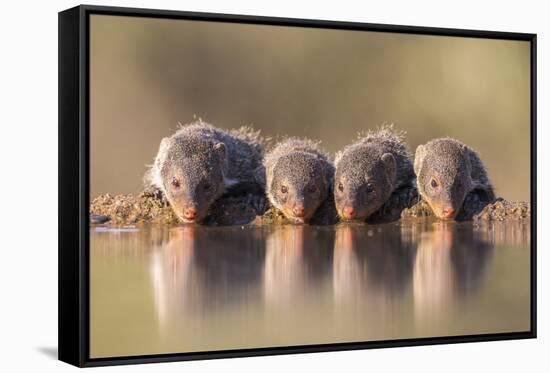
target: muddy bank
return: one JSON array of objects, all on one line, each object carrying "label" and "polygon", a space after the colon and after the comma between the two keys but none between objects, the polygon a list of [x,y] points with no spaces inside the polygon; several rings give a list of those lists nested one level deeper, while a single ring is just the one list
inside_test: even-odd
[{"label": "muddy bank", "polygon": [[[96,198],[91,202],[90,211],[90,223],[95,224],[124,225],[146,223],[171,224],[178,224],[179,220],[167,202],[159,192],[146,190],[137,195],[129,194],[115,195],[105,194]],[[255,205],[250,197],[225,196],[219,199],[212,207],[209,215],[204,224],[209,225],[230,225],[247,224],[253,221],[257,214]]]},{"label": "muddy bank", "polygon": [[[92,200],[90,208],[90,223],[95,224],[122,225],[146,223],[169,224],[178,224],[179,220],[167,202],[159,192],[146,190],[137,195],[127,194],[113,196],[109,194],[102,195]],[[236,225],[253,223],[258,224],[285,224],[289,221],[277,210],[272,207],[259,211],[257,197],[228,195],[221,198],[212,206],[210,215],[203,224],[210,225]],[[510,202],[499,198],[495,203],[477,207],[478,211],[469,219],[478,220],[490,220],[499,221],[512,219],[517,220],[529,219],[531,213],[530,204],[526,202]],[[401,218],[421,218],[434,216],[430,208],[425,201],[420,200],[410,206],[401,211]],[[334,208],[331,204],[324,207],[322,212],[311,224],[333,224],[337,222]],[[404,202],[400,201],[396,205],[400,205]]]},{"label": "muddy bank", "polygon": [[530,219],[531,215],[531,205],[527,202],[510,202],[503,199],[498,199],[497,201],[484,207],[483,210],[474,216],[474,220],[489,220],[500,221],[512,219],[517,220]]},{"label": "muddy bank", "polygon": [[[462,211],[457,220],[497,221],[512,220],[519,220],[530,219],[531,213],[531,207],[529,202],[511,202],[500,198],[492,203],[481,203],[470,205],[469,211]],[[435,217],[429,205],[421,198],[418,202],[409,208],[404,209],[401,214],[402,219],[403,218]]]},{"label": "muddy bank", "polygon": [[97,223],[106,222],[109,224],[118,225],[142,223],[149,222],[167,224],[174,224],[178,223],[178,218],[173,212],[167,201],[159,194],[152,191],[144,191],[138,195],[128,194],[124,194],[113,196],[109,194],[105,194],[96,198],[91,202],[90,209],[90,217],[91,223]]}]

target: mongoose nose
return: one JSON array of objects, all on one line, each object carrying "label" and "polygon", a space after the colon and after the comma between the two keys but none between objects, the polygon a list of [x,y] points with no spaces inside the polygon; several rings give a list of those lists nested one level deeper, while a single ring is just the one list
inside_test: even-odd
[{"label": "mongoose nose", "polygon": [[348,218],[352,218],[354,216],[355,212],[353,207],[345,207],[343,210],[344,217]]},{"label": "mongoose nose", "polygon": [[293,212],[296,217],[303,217],[305,213],[305,208],[302,206],[296,206],[298,207],[294,207]]},{"label": "mongoose nose", "polygon": [[197,212],[196,208],[192,207],[185,209],[183,214],[185,219],[192,220],[196,218]]},{"label": "mongoose nose", "polygon": [[442,216],[445,218],[453,218],[455,214],[455,209],[451,207],[444,207],[442,211]]}]

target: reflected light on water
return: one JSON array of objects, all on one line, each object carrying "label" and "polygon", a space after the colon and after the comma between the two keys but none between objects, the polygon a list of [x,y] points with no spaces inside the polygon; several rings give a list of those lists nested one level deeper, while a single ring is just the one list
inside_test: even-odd
[{"label": "reflected light on water", "polygon": [[308,300],[313,300],[320,295],[322,286],[330,275],[334,237],[333,229],[322,230],[318,229],[311,230],[303,226],[286,225],[269,233],[266,243],[266,254],[263,279],[264,283],[264,297],[267,305],[290,307]]},{"label": "reflected light on water", "polygon": [[163,227],[147,226],[127,230],[91,229],[91,347],[92,357],[160,353],[406,338],[528,330],[529,326],[529,264],[530,224],[521,222],[481,224],[421,220],[374,226],[343,224],[331,227],[283,226],[206,227],[200,226]]}]

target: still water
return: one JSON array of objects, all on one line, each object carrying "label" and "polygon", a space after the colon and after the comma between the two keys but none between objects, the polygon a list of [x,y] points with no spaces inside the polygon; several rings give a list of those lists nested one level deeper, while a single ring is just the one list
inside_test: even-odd
[{"label": "still water", "polygon": [[340,225],[329,227],[297,226],[260,226],[214,227],[192,226],[170,227],[150,226],[119,229],[91,226],[90,299],[90,357],[102,357],[361,341],[521,331],[530,330],[530,224],[525,222],[463,223],[416,220],[383,225]]}]

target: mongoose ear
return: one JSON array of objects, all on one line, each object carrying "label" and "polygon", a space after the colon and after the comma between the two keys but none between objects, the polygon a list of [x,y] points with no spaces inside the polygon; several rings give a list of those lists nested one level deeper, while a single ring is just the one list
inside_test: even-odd
[{"label": "mongoose ear", "polygon": [[414,170],[417,176],[420,172],[421,166],[423,162],[425,155],[425,149],[423,145],[419,145],[416,149],[415,157],[414,162]]},{"label": "mongoose ear", "polygon": [[339,151],[335,154],[334,163],[335,167],[337,167],[340,160],[341,160],[343,153],[343,151]]},{"label": "mongoose ear", "polygon": [[164,156],[165,156],[167,151],[170,144],[170,137],[164,137],[161,141],[160,143],[159,150],[157,154],[157,161],[161,162]]},{"label": "mongoose ear", "polygon": [[163,191],[164,191],[164,187],[162,177],[160,173],[161,167],[167,156],[168,149],[170,145],[170,138],[165,136],[161,141],[158,151],[153,164],[146,172],[144,176],[144,183],[146,187],[153,186]]},{"label": "mongoose ear", "polygon": [[221,160],[225,160],[226,156],[226,147],[224,143],[220,142],[218,143],[216,143],[213,148],[216,153],[217,153]]},{"label": "mongoose ear", "polygon": [[393,184],[396,178],[396,161],[394,157],[391,153],[384,153],[381,158],[385,165],[386,172],[389,180],[390,180]]},{"label": "mongoose ear", "polygon": [[465,156],[465,162],[468,172],[472,178],[472,179],[476,179],[476,177],[472,174],[473,172],[473,164],[475,163],[477,156],[478,158],[477,154],[465,145],[462,145],[462,149],[463,153]]},{"label": "mongoose ear", "polygon": [[160,172],[160,169],[162,164],[165,160],[168,154],[168,150],[170,146],[171,142],[171,138],[169,137],[164,137],[161,141],[157,155],[155,159],[155,162],[156,170]]}]

